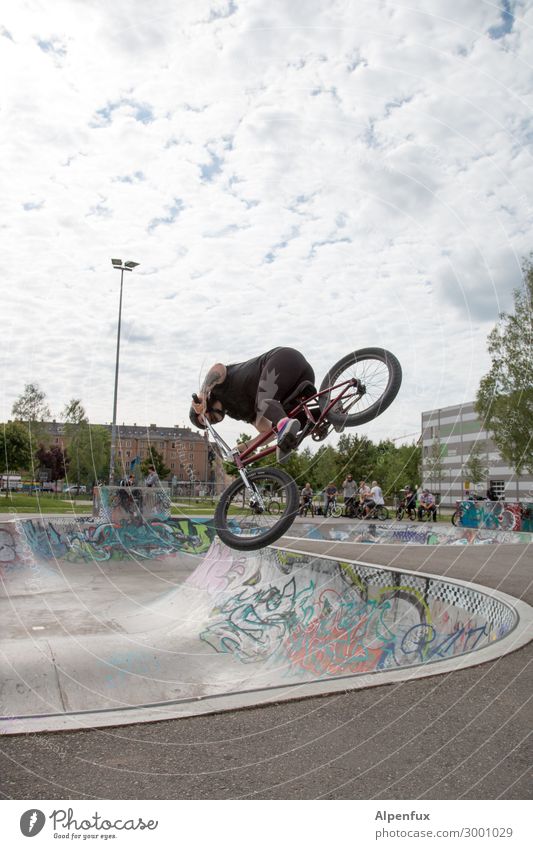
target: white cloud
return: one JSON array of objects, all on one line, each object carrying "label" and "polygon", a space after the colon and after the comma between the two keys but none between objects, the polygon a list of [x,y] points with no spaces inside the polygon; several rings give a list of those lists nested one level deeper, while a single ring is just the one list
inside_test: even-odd
[{"label": "white cloud", "polygon": [[226,0],[87,3],[65,1],[52,4],[22,2],[6,11],[2,28],[3,116],[2,194],[0,198],[4,331],[0,419],[6,418],[25,381],[41,382],[56,413],[72,395],[80,395],[94,421],[108,421],[111,415],[119,280],[108,261],[112,255],[137,260],[141,265],[125,282],[119,420],[170,423],[185,422],[190,394],[212,360],[237,361],[283,343],[300,348],[314,364],[318,378],[348,350],[378,343],[394,350],[404,365],[404,386],[395,406],[366,431],[379,436],[415,432],[421,410],[471,399],[487,363],[485,337],[519,281],[520,258],[531,251],[532,128],[531,5],[522,2],[504,6],[477,0],[303,2],[299,3]]}]

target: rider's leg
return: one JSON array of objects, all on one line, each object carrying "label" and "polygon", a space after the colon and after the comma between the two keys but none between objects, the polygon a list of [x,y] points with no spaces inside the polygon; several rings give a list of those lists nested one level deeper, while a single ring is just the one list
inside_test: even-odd
[{"label": "rider's leg", "polygon": [[292,348],[280,347],[266,360],[259,382],[256,399],[256,408],[258,416],[262,416],[271,421],[278,431],[278,442],[277,459],[281,462],[287,459],[290,453],[296,446],[296,438],[300,428],[300,424],[297,419],[289,419],[282,405],[283,401],[292,394],[299,384],[306,380],[314,383],[315,376],[312,368],[300,352]]}]

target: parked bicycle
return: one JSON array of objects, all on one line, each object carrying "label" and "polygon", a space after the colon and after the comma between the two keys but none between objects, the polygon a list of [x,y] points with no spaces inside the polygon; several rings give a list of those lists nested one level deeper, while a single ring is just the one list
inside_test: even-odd
[{"label": "parked bicycle", "polygon": [[315,509],[314,504],[312,498],[305,498],[300,506],[299,515],[305,518],[310,513],[313,518],[315,514]]},{"label": "parked bicycle", "polygon": [[332,497],[334,498],[330,499],[324,511],[324,517],[340,518],[343,513],[342,508],[337,502],[336,497]]},{"label": "parked bicycle", "polygon": [[408,506],[405,501],[401,501],[396,511],[396,518],[398,521],[402,521],[405,515],[411,521],[416,521],[416,506]]},{"label": "parked bicycle", "polygon": [[[289,417],[298,419],[302,425],[297,437],[297,448],[308,436],[317,441],[325,439],[334,427],[337,432],[371,421],[388,408],[398,393],[402,378],[401,365],[393,354],[381,348],[366,348],[348,354],[333,366],[326,375],[318,391],[309,381],[305,381],[282,403]],[[246,470],[250,464],[275,452],[276,444],[260,449],[276,437],[275,427],[263,434],[255,446],[241,451],[230,448],[208,420],[203,420],[222,458],[235,464],[239,476],[222,494],[215,510],[215,524],[220,539],[229,546],[241,550],[255,550],[274,542],[286,532],[299,512],[299,490],[294,480],[285,470],[275,467],[262,467]],[[279,492],[280,513],[274,516],[266,508],[263,490]]]},{"label": "parked bicycle", "polygon": [[375,505],[365,514],[365,504],[357,503],[354,508],[353,513],[353,518],[360,519],[370,519],[380,521],[388,520],[390,516],[388,509],[383,505]]}]

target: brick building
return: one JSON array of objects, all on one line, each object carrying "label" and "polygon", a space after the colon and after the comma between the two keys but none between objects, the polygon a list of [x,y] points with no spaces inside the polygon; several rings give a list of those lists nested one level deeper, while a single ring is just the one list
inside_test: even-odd
[{"label": "brick building", "polygon": [[[147,426],[128,425],[124,423],[117,426],[117,437],[116,454],[117,466],[126,474],[134,467],[135,461],[141,462],[150,456],[150,449],[153,448],[162,455],[164,464],[170,469],[169,479],[180,482],[189,483],[193,480],[197,482],[207,482],[216,485],[218,491],[230,480],[225,474],[221,460],[208,441],[206,433],[202,434],[187,427],[158,427],[155,423]],[[65,424],[54,421],[45,424],[49,434],[51,444],[57,444],[68,448]],[[102,425],[111,432],[111,425]]]}]

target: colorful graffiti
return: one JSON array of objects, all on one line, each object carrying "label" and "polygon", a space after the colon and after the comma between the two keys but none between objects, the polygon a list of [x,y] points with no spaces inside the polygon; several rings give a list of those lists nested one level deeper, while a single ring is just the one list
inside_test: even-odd
[{"label": "colorful graffiti", "polygon": [[157,487],[137,487],[103,486],[95,488],[93,500],[93,515],[100,523],[138,522],[143,519],[149,521],[153,519],[166,520],[170,518],[171,512],[171,502],[168,490]]},{"label": "colorful graffiti", "polygon": [[263,559],[254,575],[254,583],[238,581],[239,570],[233,570],[233,578],[225,586],[219,571],[215,586],[210,584],[216,603],[207,626],[199,636],[217,652],[230,654],[244,664],[267,662],[288,677],[313,678],[368,673],[432,662],[472,651],[504,635],[514,624],[513,614],[501,605],[498,613],[488,596],[485,611],[480,603],[481,593],[426,577],[415,577],[348,563],[321,561],[320,569],[315,568],[316,562],[288,552],[276,552],[276,570]]},{"label": "colorful graffiti", "polygon": [[459,519],[459,524],[464,527],[508,531],[524,531],[533,530],[533,505],[525,504],[483,501],[477,502],[466,500],[458,503]]},{"label": "colorful graffiti", "polygon": [[515,530],[503,531],[499,525],[495,530],[473,527],[455,527],[451,525],[402,525],[398,523],[383,525],[371,523],[366,524],[360,523],[352,524],[340,523],[335,526],[303,524],[292,527],[291,535],[296,536],[300,535],[307,538],[357,542],[368,544],[381,543],[391,543],[429,545],[483,545],[503,543],[527,544],[533,541],[533,533]]},{"label": "colorful graffiti", "polygon": [[96,524],[92,522],[55,519],[50,521],[29,519],[19,523],[17,528],[2,532],[6,537],[0,536],[4,563],[18,551],[23,552],[27,563],[28,551],[39,560],[62,559],[75,562],[96,562],[114,560],[148,559],[161,558],[177,552],[202,553],[208,550],[215,536],[214,529],[211,522],[182,518],[171,518],[164,520]]},{"label": "colorful graffiti", "polygon": [[0,567],[9,567],[17,565],[28,565],[31,561],[31,552],[26,542],[24,537],[21,533],[19,524],[14,522],[4,522],[0,524]]}]

